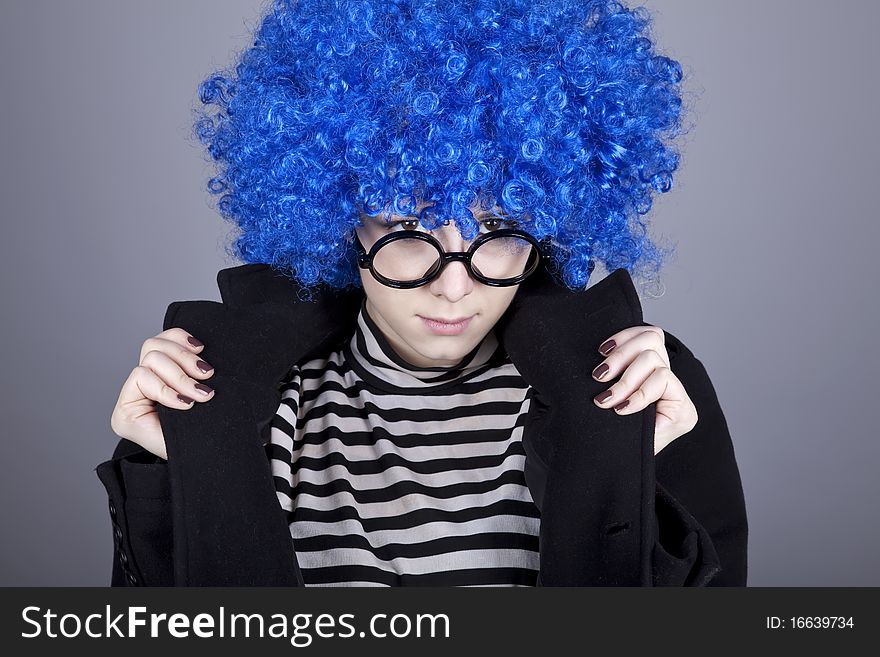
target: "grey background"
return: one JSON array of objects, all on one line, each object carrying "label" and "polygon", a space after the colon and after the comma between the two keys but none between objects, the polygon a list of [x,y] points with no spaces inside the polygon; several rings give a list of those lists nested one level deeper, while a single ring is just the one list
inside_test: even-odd
[{"label": "grey background", "polygon": [[[673,191],[658,200],[652,215],[656,235],[677,242],[679,255],[664,272],[665,295],[644,301],[645,318],[682,338],[707,367],[727,416],[742,474],[750,520],[750,586],[880,586],[878,435],[871,420],[878,392],[876,215],[878,159],[876,63],[880,58],[874,32],[880,21],[880,4],[871,2],[650,0],[662,49],[682,62],[696,100],[695,123]],[[217,299],[216,270],[237,264],[222,251],[229,230],[202,191],[210,170],[187,134],[198,81],[246,46],[263,4],[257,0],[226,1],[4,0],[0,6],[0,202],[2,214],[2,443],[0,585],[106,585],[111,572],[112,542],[105,493],[92,468],[109,457],[117,439],[108,427],[112,407],[146,337],[159,333],[166,304],[177,299]]]}]

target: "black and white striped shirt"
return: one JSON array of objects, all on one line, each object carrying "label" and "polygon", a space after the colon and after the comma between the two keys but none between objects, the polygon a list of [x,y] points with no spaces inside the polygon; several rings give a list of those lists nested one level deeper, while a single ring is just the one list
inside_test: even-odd
[{"label": "black and white striped shirt", "polygon": [[362,304],[353,338],[331,355],[292,367],[282,386],[282,402],[273,421],[267,448],[279,502],[287,515],[297,557],[306,586],[535,586],[538,567],[539,513],[525,484],[522,436],[532,393],[492,333],[457,365],[450,368],[415,368],[397,356]]}]

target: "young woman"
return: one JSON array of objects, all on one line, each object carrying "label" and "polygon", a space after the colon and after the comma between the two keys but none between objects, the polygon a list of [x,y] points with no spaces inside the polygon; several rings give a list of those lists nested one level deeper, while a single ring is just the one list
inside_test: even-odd
[{"label": "young woman", "polygon": [[[247,264],[218,273],[222,302],[173,302],[161,333],[144,341],[139,362],[123,386],[110,423],[122,440],[97,473],[108,490],[116,548],[113,585],[745,585],[747,526],[742,491],[729,433],[712,386],[699,360],[673,335],[644,322],[630,272],[655,276],[666,254],[648,238],[644,223],[653,193],[667,191],[679,159],[670,142],[681,126],[680,66],[653,51],[647,12],[612,2],[290,2],[274,1],[232,74],[217,73],[201,83],[201,101],[218,112],[199,114],[195,130],[220,169],[209,185],[223,214],[241,229],[234,250]],[[585,290],[596,260],[613,273]]]}]

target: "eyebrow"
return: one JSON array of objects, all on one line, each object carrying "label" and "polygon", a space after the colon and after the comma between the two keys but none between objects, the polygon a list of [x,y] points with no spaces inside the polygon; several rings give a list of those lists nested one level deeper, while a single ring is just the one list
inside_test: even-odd
[{"label": "eyebrow", "polygon": [[492,218],[493,219],[510,219],[510,215],[507,214],[502,211],[497,213],[483,212],[475,216],[476,219]]}]

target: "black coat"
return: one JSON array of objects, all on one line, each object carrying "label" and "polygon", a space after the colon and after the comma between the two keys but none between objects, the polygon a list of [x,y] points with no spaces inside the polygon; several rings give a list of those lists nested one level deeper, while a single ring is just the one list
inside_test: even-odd
[{"label": "black coat", "polygon": [[[741,483],[728,428],[711,382],[701,362],[671,333],[664,334],[672,368],[695,404],[700,418],[695,428],[653,456],[654,405],[624,417],[595,405],[591,398],[611,385],[593,380],[591,370],[603,359],[596,349],[610,335],[629,326],[645,325],[638,297],[628,272],[620,268],[587,290],[571,293],[542,270],[522,284],[510,308],[496,325],[496,334],[516,367],[535,392],[524,437],[526,482],[541,513],[539,585],[549,586],[742,586],[746,585],[747,521]],[[163,329],[180,326],[206,343],[201,356],[216,368],[209,382],[216,391],[214,398],[185,410],[157,407],[168,453],[167,462],[122,438],[111,459],[95,468],[108,493],[115,548],[112,585],[166,586],[303,586],[286,520],[277,498],[264,446],[280,401],[280,384],[291,365],[329,354],[352,336],[364,292],[323,289],[313,302],[300,301],[298,284],[265,265],[244,265],[221,270],[217,275],[222,301],[182,301],[168,306]]]}]

